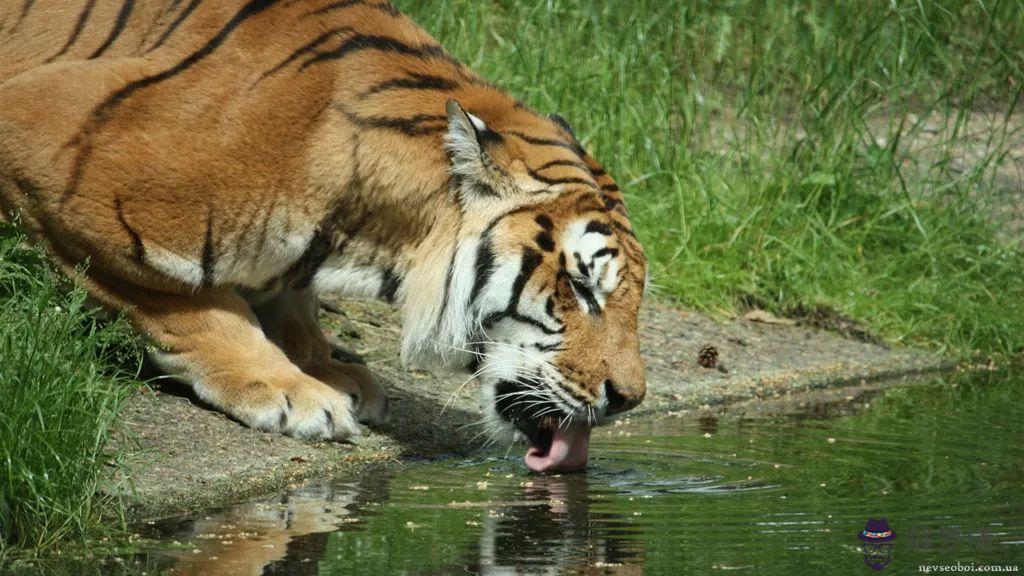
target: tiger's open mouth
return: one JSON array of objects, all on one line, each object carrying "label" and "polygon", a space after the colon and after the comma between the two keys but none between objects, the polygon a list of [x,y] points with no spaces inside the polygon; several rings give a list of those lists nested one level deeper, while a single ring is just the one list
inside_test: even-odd
[{"label": "tiger's open mouth", "polygon": [[587,466],[590,433],[591,429],[589,424],[565,420],[567,416],[559,411],[556,415],[550,413],[552,406],[545,402],[524,402],[522,390],[526,389],[523,385],[515,382],[503,381],[497,386],[496,409],[501,416],[511,422],[527,439],[529,445],[525,457],[525,462],[531,471],[539,473],[557,473],[583,470]]}]

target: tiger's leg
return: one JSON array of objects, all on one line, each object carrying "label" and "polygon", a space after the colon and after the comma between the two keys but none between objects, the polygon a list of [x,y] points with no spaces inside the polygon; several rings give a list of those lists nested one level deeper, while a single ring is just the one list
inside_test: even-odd
[{"label": "tiger's leg", "polygon": [[155,292],[129,286],[101,284],[92,276],[88,282],[90,290],[108,306],[124,310],[136,328],[153,339],[161,349],[151,354],[159,367],[189,383],[199,398],[252,428],[283,433],[298,438],[343,440],[360,434],[351,398],[304,372],[290,360],[281,349],[266,338],[254,313],[246,301],[230,288],[204,288],[195,294],[179,295]]},{"label": "tiger's leg", "polygon": [[331,358],[332,347],[325,336],[317,318],[319,307],[318,299],[311,289],[284,291],[270,300],[254,307],[265,334],[285,352],[290,360],[307,374],[351,396],[357,408],[358,417],[361,421],[382,422],[386,416],[388,401],[383,389],[372,373],[364,364],[342,362]]}]

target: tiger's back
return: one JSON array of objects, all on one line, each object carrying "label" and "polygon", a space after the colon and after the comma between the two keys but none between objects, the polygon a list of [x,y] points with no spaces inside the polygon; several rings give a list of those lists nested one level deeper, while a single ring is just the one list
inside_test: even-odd
[{"label": "tiger's back", "polygon": [[[329,57],[318,70],[302,66],[359,29],[359,37],[379,37],[384,30],[411,43],[433,43],[431,38],[393,11],[358,2],[320,13],[304,2],[125,2],[112,14],[112,4],[88,0],[75,7],[41,3],[5,16],[18,24],[7,39],[0,35],[1,78],[0,101],[11,112],[0,136],[19,165],[12,172],[38,172],[25,175],[41,193],[23,214],[31,227],[41,229],[54,249],[74,262],[87,257],[154,287],[235,284],[258,289],[287,270],[305,251],[322,216],[354,173],[345,162],[316,166],[318,156],[352,157],[358,127],[323,123],[332,103],[364,88],[371,79],[387,75],[387,54],[352,62],[350,73],[340,73]],[[426,157],[435,163],[420,170],[435,189],[442,182],[437,145],[406,154],[413,161]],[[139,168],[128,174],[123,170],[126,157]],[[416,148],[415,139],[397,143],[403,149]],[[45,151],[43,157],[25,158],[25,151]],[[395,221],[422,217],[402,212]],[[345,78],[359,78],[346,91]]]}]

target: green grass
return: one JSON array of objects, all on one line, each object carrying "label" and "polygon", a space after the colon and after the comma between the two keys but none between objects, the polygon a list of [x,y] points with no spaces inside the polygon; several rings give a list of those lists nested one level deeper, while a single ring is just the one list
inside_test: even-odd
[{"label": "green grass", "polygon": [[[779,312],[825,308],[853,317],[890,341],[911,343],[957,354],[1012,353],[1024,345],[1024,256],[998,215],[1012,193],[994,177],[1010,145],[1024,143],[1024,109],[1017,109],[1016,126],[1002,122],[1021,98],[1024,61],[1024,4],[1019,0],[965,2],[795,2],[656,0],[605,2],[578,0],[511,1],[446,0],[429,3],[402,1],[396,3],[473,68],[543,112],[560,112],[625,189],[633,219],[652,261],[653,279],[660,292],[701,310],[732,315],[750,300]],[[960,162],[958,148],[986,112],[996,117],[996,129],[977,137],[976,155]],[[917,151],[933,127],[950,126]]]},{"label": "green grass", "polygon": [[39,252],[19,246],[23,238],[4,224],[0,224],[0,558],[18,549],[40,552],[95,534],[102,516],[112,510],[98,493],[102,483],[109,481],[117,456],[107,454],[107,442],[119,406],[129,390],[130,377],[116,367],[137,365],[137,348],[122,322],[99,323],[85,306],[85,293],[53,273]]}]

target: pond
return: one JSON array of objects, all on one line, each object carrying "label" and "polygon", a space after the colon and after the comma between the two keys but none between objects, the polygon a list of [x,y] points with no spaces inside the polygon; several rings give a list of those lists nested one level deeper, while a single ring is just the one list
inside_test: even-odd
[{"label": "pond", "polygon": [[896,536],[874,561],[888,573],[918,573],[921,565],[1023,566],[1024,550],[1024,378],[987,372],[882,388],[824,392],[777,402],[748,402],[722,413],[700,412],[621,423],[605,429],[593,439],[591,468],[584,474],[544,477],[527,475],[519,449],[463,459],[410,463],[383,469],[358,480],[311,483],[274,497],[143,527],[142,551],[93,565],[99,572],[199,574],[640,574],[870,574],[858,537],[869,519],[884,519]]}]

